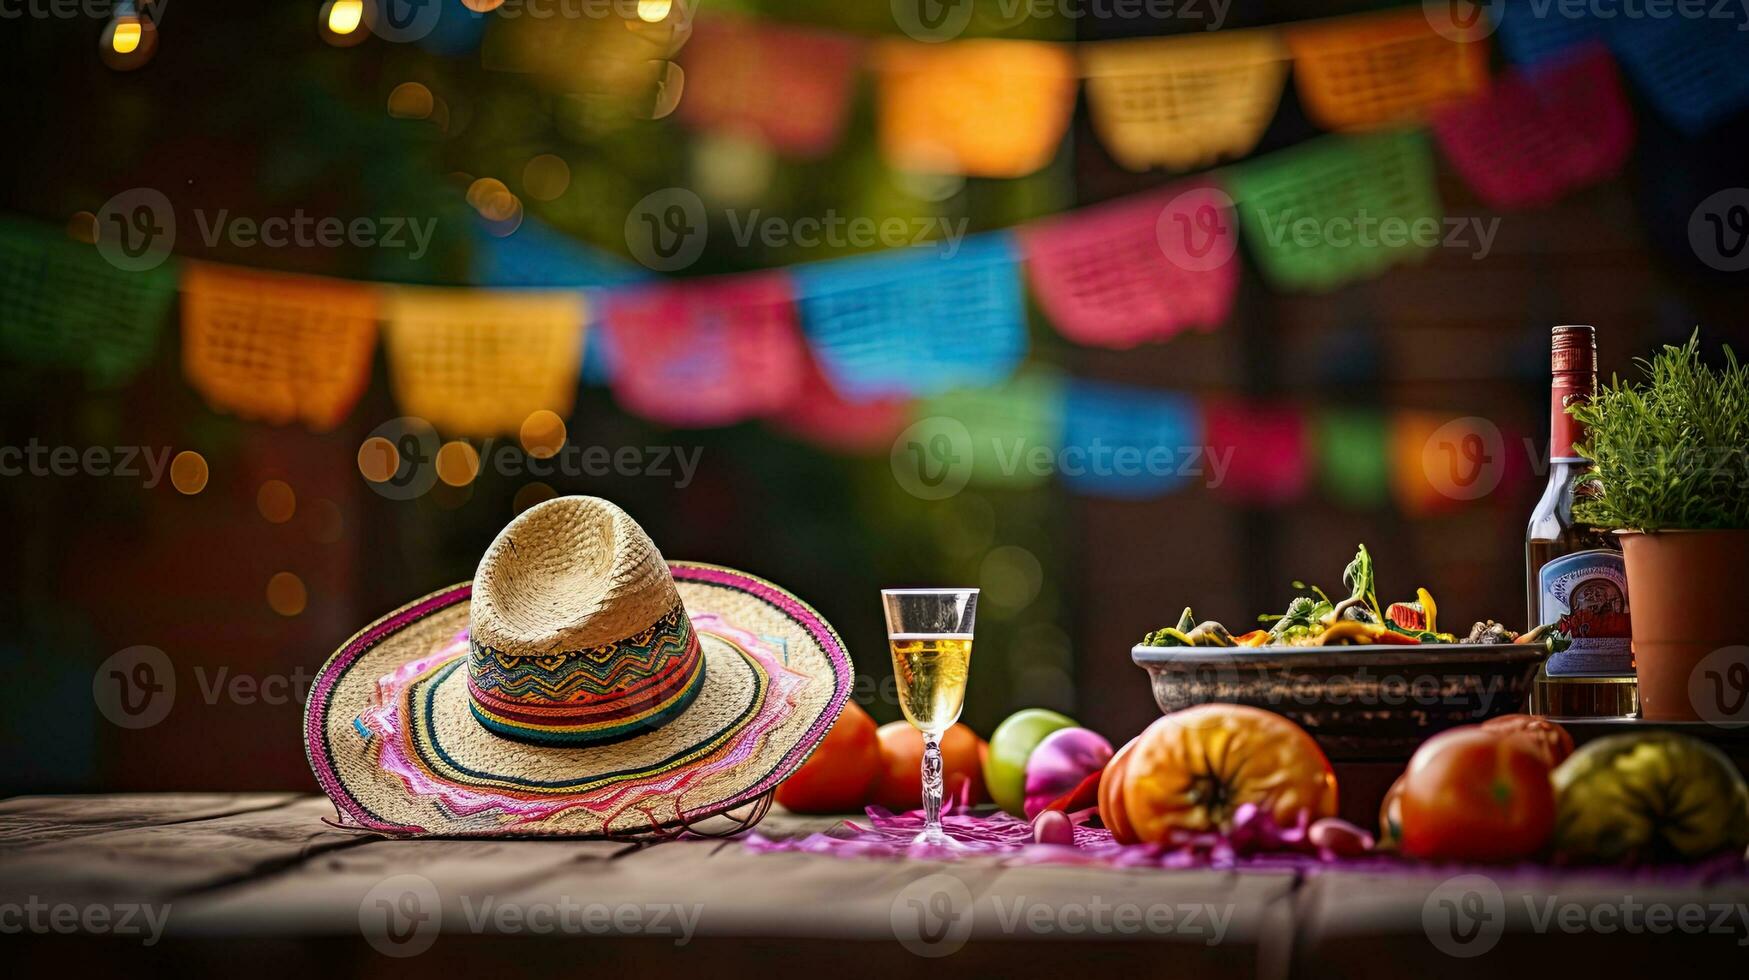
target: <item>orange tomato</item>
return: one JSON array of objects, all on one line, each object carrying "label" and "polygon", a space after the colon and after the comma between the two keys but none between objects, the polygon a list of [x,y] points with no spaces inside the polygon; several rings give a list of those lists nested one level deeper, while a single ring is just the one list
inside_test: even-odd
[{"label": "orange tomato", "polygon": [[1426,860],[1509,861],[1529,857],[1543,848],[1554,830],[1555,800],[1546,748],[1529,738],[1471,725],[1438,734],[1418,748],[1403,779],[1401,802],[1402,852]]},{"label": "orange tomato", "polygon": [[1509,735],[1521,735],[1529,738],[1536,744],[1544,748],[1546,757],[1551,768],[1557,766],[1574,752],[1574,742],[1571,735],[1563,726],[1546,718],[1527,714],[1510,714],[1496,717],[1482,723],[1481,729]]},{"label": "orange tomato", "polygon": [[1098,789],[1098,807],[1101,821],[1112,834],[1115,841],[1124,844],[1132,844],[1138,841],[1134,829],[1129,823],[1127,812],[1122,804],[1122,785],[1124,769],[1129,755],[1137,740],[1133,739],[1118,750],[1107,764],[1101,776]]},{"label": "orange tomato", "polygon": [[[897,812],[921,807],[923,738],[921,733],[906,721],[895,721],[880,727],[877,732],[881,759],[880,772],[872,788],[871,802]],[[983,786],[981,761],[988,745],[962,722],[951,727],[942,737],[944,800],[955,799],[965,783],[971,782],[970,801],[977,804],[987,799]]]},{"label": "orange tomato", "polygon": [[860,812],[867,800],[869,788],[881,770],[881,756],[875,723],[865,710],[853,701],[849,701],[822,741],[805,763],[780,784],[776,791],[776,801],[787,809],[800,813],[827,813]]},{"label": "orange tomato", "polygon": [[1174,830],[1198,832],[1229,829],[1236,809],[1249,802],[1263,808],[1280,826],[1292,825],[1305,810],[1313,820],[1336,815],[1337,789],[1333,770],[1317,743],[1303,729],[1280,715],[1254,707],[1226,704],[1204,704],[1163,716],[1137,737],[1122,773],[1122,803],[1137,840],[1153,843],[1166,841]]}]

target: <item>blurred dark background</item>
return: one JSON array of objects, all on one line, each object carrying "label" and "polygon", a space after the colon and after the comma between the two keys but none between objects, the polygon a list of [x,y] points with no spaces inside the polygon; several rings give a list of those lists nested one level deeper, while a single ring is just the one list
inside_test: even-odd
[{"label": "blurred dark background", "polygon": [[[986,592],[965,719],[984,735],[1011,710],[1032,704],[1060,708],[1114,737],[1128,737],[1156,712],[1128,647],[1191,604],[1199,616],[1241,625],[1285,605],[1295,578],[1333,586],[1357,542],[1367,542],[1392,599],[1431,588],[1448,629],[1484,617],[1522,625],[1524,522],[1543,482],[1549,325],[1595,323],[1604,375],[1700,326],[1703,342],[1749,352],[1745,275],[1714,272],[1694,257],[1686,229],[1696,204],[1719,189],[1749,186],[1749,118],[1739,115],[1699,135],[1681,135],[1636,100],[1637,146],[1623,175],[1541,209],[1506,213],[1486,258],[1451,249],[1323,295],[1274,291],[1247,257],[1234,314],[1222,328],[1124,352],[1071,345],[1034,310],[1031,356],[1074,376],[1315,410],[1426,411],[1430,418],[1486,417],[1506,433],[1507,477],[1483,499],[1413,514],[1390,495],[1364,507],[1312,489],[1284,505],[1248,506],[1198,485],[1147,503],[1074,496],[1054,481],[1032,490],[969,490],[942,502],[919,501],[896,484],[885,453],[838,455],[756,424],[709,430],[664,430],[618,408],[605,387],[584,384],[568,424],[572,444],[702,450],[692,485],[654,476],[552,478],[543,489],[487,470],[462,489],[440,484],[412,501],[387,499],[359,476],[359,444],[397,411],[379,354],[369,391],[340,428],[320,434],[214,414],[182,378],[175,326],[166,326],[153,364],[121,389],[95,389],[81,375],[9,363],[0,368],[0,444],[192,448],[210,463],[210,481],[197,495],[117,477],[16,476],[0,479],[6,543],[0,567],[0,791],[314,788],[299,739],[300,694],[327,655],[366,622],[415,596],[470,577],[480,552],[519,506],[548,493],[598,493],[626,506],[668,555],[737,566],[788,585],[817,607],[849,641],[862,681],[857,695],[881,722],[899,717],[882,684],[890,674],[875,590],[892,584],[982,584]],[[399,267],[360,249],[208,249],[196,234],[179,239],[180,256],[375,281],[466,283],[473,238],[462,190],[480,175],[515,181],[535,154],[563,157],[572,180],[558,200],[528,203],[529,215],[605,252],[625,256],[624,216],[650,190],[695,184],[708,143],[670,118],[578,126],[563,95],[520,75],[484,70],[477,55],[373,40],[332,47],[318,33],[319,4],[172,0],[149,64],[123,73],[98,58],[102,19],[10,19],[2,25],[11,72],[4,212],[60,226],[130,187],[159,188],[183,214],[198,208],[252,214],[418,215],[440,218],[433,255]],[[872,81],[863,73],[843,139],[820,161],[777,160],[751,205],[777,215],[943,213],[989,230],[1181,179],[1119,168],[1094,137],[1083,101],[1055,161],[1029,178],[965,181],[929,194],[884,167],[875,148]],[[106,722],[93,700],[93,673],[108,656],[137,644],[163,649],[175,665],[175,706],[158,725],[131,731]],[[870,36],[896,35],[887,3],[707,3],[699,18],[727,9]],[[974,24],[972,34],[1066,40],[1170,33],[1197,25],[1086,18]],[[1227,30],[1391,6],[1386,3],[1233,0]],[[827,256],[803,249],[739,248],[723,233],[688,275],[774,267]],[[1289,85],[1259,155],[1315,137]],[[444,121],[393,117],[389,94],[414,81],[445,102]],[[1440,190],[1448,214],[1490,217],[1441,158]],[[270,523],[257,498],[268,480],[284,481],[296,495],[290,520]],[[268,581],[288,571],[305,587],[292,615],[269,606]]]}]

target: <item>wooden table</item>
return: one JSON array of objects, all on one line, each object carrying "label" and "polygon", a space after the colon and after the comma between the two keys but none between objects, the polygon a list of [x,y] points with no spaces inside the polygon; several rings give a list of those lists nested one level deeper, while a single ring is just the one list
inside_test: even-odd
[{"label": "wooden table", "polygon": [[[379,973],[405,967],[436,977],[502,977],[528,969],[571,975],[771,975],[837,978],[854,975],[1101,975],[1299,977],[1521,975],[1650,969],[1704,951],[1749,964],[1749,879],[1673,884],[1605,876],[1489,873],[1480,886],[1437,869],[1389,874],[1128,870],[1063,866],[1006,866],[987,858],[950,863],[751,853],[738,842],[393,841],[331,828],[327,800],[291,794],[23,797],[0,803],[0,943],[19,977],[71,970],[140,970],[312,977]],[[1608,930],[1610,912],[1633,906],[1668,907],[1675,918],[1687,904],[1730,910],[1721,931],[1661,935]],[[1464,923],[1466,958],[1439,951],[1455,941],[1441,901],[1464,902],[1475,891],[1483,914]],[[806,833],[836,822],[775,813],[761,829],[770,836]],[[1567,931],[1559,917],[1581,921],[1578,932]]]}]

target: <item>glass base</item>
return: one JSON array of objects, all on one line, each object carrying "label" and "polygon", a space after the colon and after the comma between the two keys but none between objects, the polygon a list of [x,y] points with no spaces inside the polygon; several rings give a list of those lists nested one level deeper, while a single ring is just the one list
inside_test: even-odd
[{"label": "glass base", "polygon": [[912,845],[916,845],[953,849],[963,849],[965,845],[949,836],[943,831],[939,829],[926,829],[913,838]]}]

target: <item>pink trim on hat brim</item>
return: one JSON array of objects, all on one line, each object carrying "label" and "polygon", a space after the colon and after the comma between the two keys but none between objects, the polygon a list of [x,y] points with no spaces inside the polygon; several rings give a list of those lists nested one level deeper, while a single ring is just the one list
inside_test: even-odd
[{"label": "pink trim on hat brim", "polygon": [[[730,799],[684,816],[688,820],[703,819],[733,809],[770,791],[807,759],[839,716],[850,696],[851,664],[844,644],[833,628],[809,606],[790,593],[747,574],[719,566],[682,562],[669,562],[674,580],[719,585],[749,594],[768,602],[807,630],[833,664],[837,682],[828,709],[757,785]],[[329,694],[350,666],[383,639],[471,596],[471,582],[424,597],[393,613],[356,636],[323,666],[309,695],[304,730],[307,757],[320,786],[331,801],[362,828],[400,835],[430,833],[425,828],[386,822],[368,812],[344,787],[327,754],[324,736]],[[505,830],[504,837],[528,833],[513,828]],[[490,836],[475,832],[468,836]]]}]

